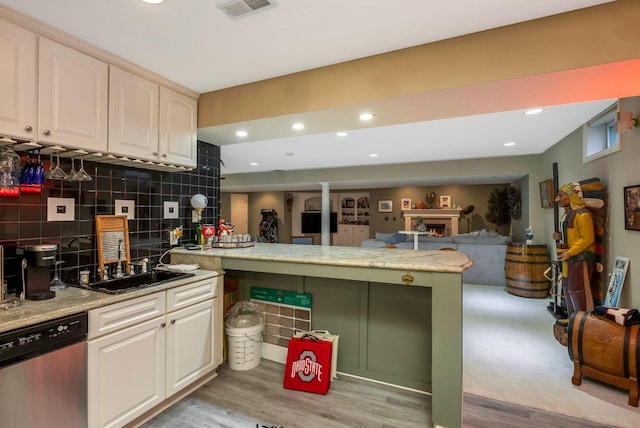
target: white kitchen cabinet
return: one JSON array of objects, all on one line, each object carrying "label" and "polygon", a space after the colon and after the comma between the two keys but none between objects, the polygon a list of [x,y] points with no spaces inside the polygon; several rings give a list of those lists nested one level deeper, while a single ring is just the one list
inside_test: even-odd
[{"label": "white kitchen cabinet", "polygon": [[36,48],[37,38],[36,34],[0,18],[0,57],[2,61],[0,68],[0,137],[8,137],[31,141],[35,139],[37,94],[36,89]]},{"label": "white kitchen cabinet", "polygon": [[220,295],[223,280],[220,276],[197,281],[175,288],[129,300],[89,311],[88,356],[88,375],[89,427],[110,427],[121,426],[133,420],[212,371],[222,363],[222,300]]},{"label": "white kitchen cabinet", "polygon": [[88,346],[88,379],[89,427],[120,427],[162,402],[166,396],[165,386],[166,378],[166,350],[165,315],[153,319],[89,341]]},{"label": "white kitchen cabinet", "polygon": [[178,311],[167,314],[167,396],[171,396],[215,368],[214,347],[213,341],[215,322],[214,313],[215,309],[211,299]]},{"label": "white kitchen cabinet", "polygon": [[109,104],[109,153],[135,159],[161,162],[167,164],[195,167],[197,159],[197,101],[112,65],[110,69]]},{"label": "white kitchen cabinet", "polygon": [[360,243],[364,240],[369,239],[369,225],[342,224],[338,224],[338,233],[335,238],[334,245],[341,246],[360,246]]},{"label": "white kitchen cabinet", "polygon": [[114,66],[110,66],[109,85],[109,128],[108,147],[109,153],[126,157],[147,160],[158,160],[158,115],[159,85]]},{"label": "white kitchen cabinet", "polygon": [[195,167],[197,162],[197,100],[185,96],[179,93],[164,87],[160,87],[159,112],[159,125],[158,158],[160,162],[185,166]]},{"label": "white kitchen cabinet", "polygon": [[101,152],[107,150],[108,86],[108,65],[104,62],[78,51],[43,37],[39,38],[38,111],[38,132],[37,141],[49,144],[58,144],[63,146]]}]

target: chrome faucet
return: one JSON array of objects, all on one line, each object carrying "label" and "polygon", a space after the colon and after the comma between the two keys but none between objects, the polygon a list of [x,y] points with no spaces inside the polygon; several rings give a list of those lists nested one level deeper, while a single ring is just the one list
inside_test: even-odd
[{"label": "chrome faucet", "polygon": [[123,244],[123,240],[121,238],[118,242],[118,259],[116,267],[116,272],[114,277],[117,278],[121,278],[124,276],[122,266],[122,253],[123,247],[122,249]]}]

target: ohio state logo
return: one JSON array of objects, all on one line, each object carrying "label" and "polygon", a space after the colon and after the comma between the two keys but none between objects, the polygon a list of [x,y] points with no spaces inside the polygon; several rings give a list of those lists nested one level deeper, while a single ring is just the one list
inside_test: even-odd
[{"label": "ohio state logo", "polygon": [[317,376],[317,381],[322,382],[321,376],[322,376],[323,365],[317,361],[317,358],[314,352],[310,350],[306,350],[301,352],[298,359],[291,364],[291,368],[290,377],[293,378],[297,375],[301,381],[310,382]]}]

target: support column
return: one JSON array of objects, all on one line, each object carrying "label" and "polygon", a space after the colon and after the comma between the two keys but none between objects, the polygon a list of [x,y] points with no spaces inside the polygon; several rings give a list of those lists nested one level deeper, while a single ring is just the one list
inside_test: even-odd
[{"label": "support column", "polygon": [[321,244],[324,246],[330,246],[330,191],[328,182],[321,182],[319,183],[322,187],[322,194],[321,199],[322,203],[321,224]]}]

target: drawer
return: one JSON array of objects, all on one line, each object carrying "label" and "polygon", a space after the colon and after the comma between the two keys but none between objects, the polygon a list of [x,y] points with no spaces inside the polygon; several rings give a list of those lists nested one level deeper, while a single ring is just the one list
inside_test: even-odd
[{"label": "drawer", "polygon": [[166,296],[165,291],[148,295],[103,307],[88,311],[89,319],[89,325],[88,338],[90,339],[110,333],[151,319],[165,314],[166,300]]},{"label": "drawer", "polygon": [[194,304],[206,300],[211,299],[217,296],[221,277],[216,277],[199,281],[179,287],[167,290],[167,304],[166,309],[168,313]]}]

